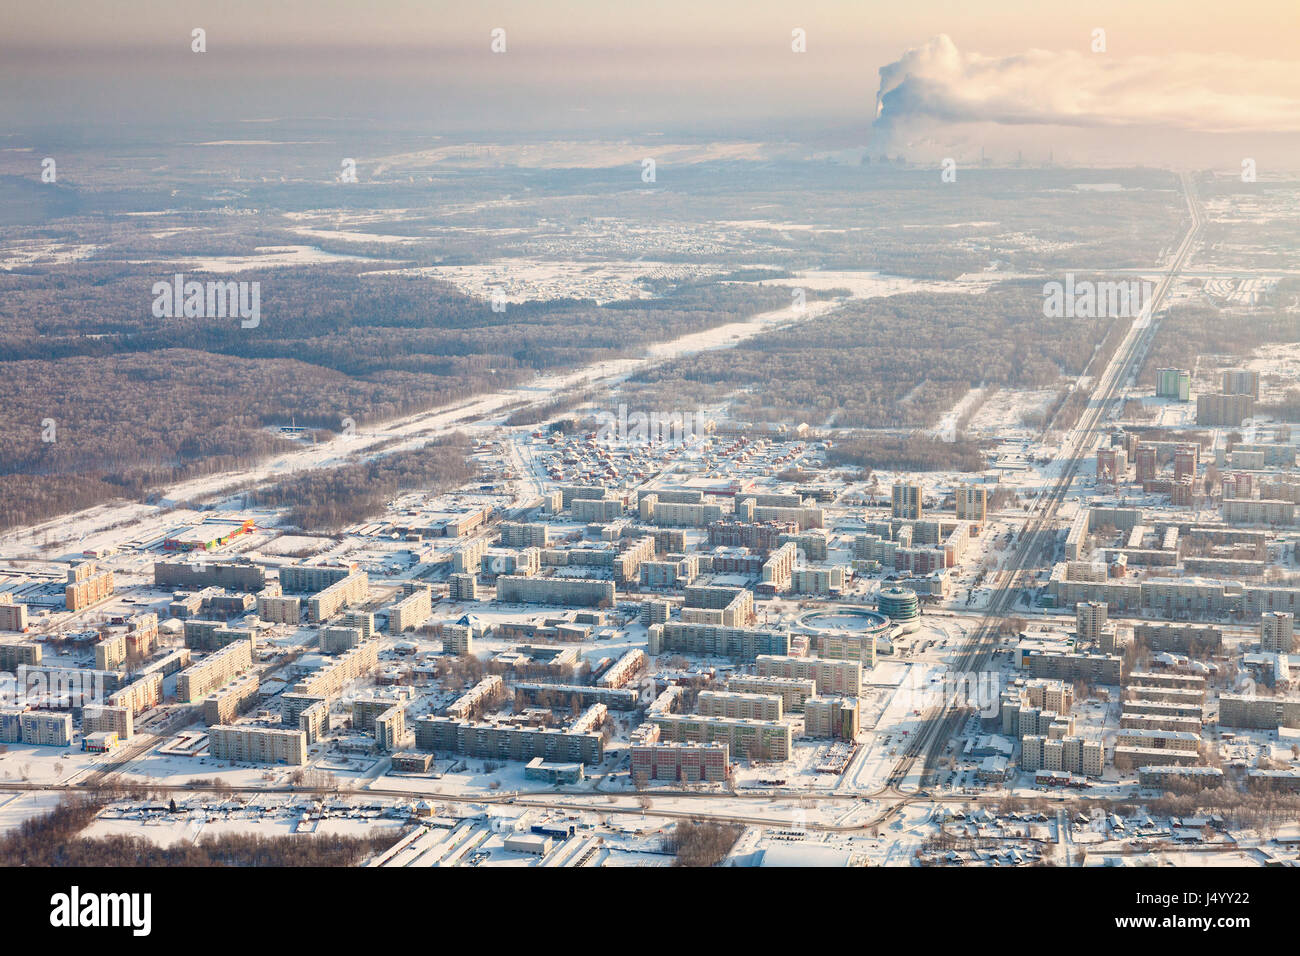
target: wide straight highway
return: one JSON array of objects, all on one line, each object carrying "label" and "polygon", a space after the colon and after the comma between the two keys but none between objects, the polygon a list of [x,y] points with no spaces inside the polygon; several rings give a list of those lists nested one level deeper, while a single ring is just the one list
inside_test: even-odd
[{"label": "wide straight highway", "polygon": [[[1143,308],[1100,375],[1096,379],[1089,401],[1065,439],[1047,474],[1056,476],[1039,492],[984,617],[960,650],[954,670],[959,674],[976,674],[986,667],[996,644],[999,631],[1019,592],[1022,575],[1054,540],[1056,512],[1066,498],[1081,463],[1093,452],[1117,397],[1135,380],[1159,323],[1155,318],[1171,286],[1183,268],[1204,224],[1191,178],[1185,172],[1180,176],[1190,217],[1189,227]],[[923,785],[938,756],[972,712],[965,702],[954,697],[932,708],[888,779],[885,790],[900,793]]]}]

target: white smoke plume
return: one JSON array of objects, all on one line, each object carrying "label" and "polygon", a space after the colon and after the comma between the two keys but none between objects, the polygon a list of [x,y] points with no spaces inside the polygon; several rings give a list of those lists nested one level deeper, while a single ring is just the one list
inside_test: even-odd
[{"label": "white smoke plume", "polygon": [[1300,71],[1294,63],[1245,59],[1227,55],[1187,54],[1127,57],[1084,50],[1060,52],[1033,50],[1014,56],[990,57],[960,51],[948,36],[940,35],[881,68],[873,131],[887,143],[900,135],[933,137],[937,128],[951,124],[1041,125],[1069,128],[1143,129],[1218,134],[1259,133],[1294,133],[1300,131]]}]

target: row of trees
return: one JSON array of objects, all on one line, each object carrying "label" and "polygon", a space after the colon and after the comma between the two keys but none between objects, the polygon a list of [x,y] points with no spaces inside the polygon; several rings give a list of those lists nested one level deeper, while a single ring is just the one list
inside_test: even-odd
[{"label": "row of trees", "polygon": [[973,472],[984,468],[984,459],[981,443],[966,439],[947,442],[925,435],[899,436],[883,434],[859,439],[851,439],[838,442],[827,452],[828,463],[833,466],[854,466],[871,470],[906,471],[954,471]]},{"label": "row of trees", "polygon": [[745,827],[739,825],[712,821],[682,821],[677,823],[663,841],[664,851],[675,856],[680,867],[708,867],[717,865],[725,858],[742,834]]},{"label": "row of trees", "polygon": [[106,804],[107,795],[65,797],[52,811],[26,820],[0,837],[0,866],[75,867],[178,866],[351,866],[391,846],[402,834],[393,830],[377,831],[362,837],[331,835],[274,837],[246,834],[206,836],[196,843],[181,841],[163,848],[146,838],[120,835],[101,838],[79,836]]}]

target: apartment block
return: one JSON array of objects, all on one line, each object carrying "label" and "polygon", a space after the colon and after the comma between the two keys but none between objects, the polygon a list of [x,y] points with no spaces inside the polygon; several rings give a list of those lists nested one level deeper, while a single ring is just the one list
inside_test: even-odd
[{"label": "apartment block", "polygon": [[497,580],[497,598],[501,603],[538,604],[596,607],[613,605],[616,595],[614,581],[561,577],[526,577],[510,575],[504,575]]},{"label": "apartment block", "polygon": [[1179,688],[1199,691],[1202,700],[1207,686],[1206,679],[1203,675],[1166,671],[1134,671],[1129,674],[1125,684],[1127,688]]},{"label": "apartment block", "polygon": [[1159,471],[1158,449],[1156,445],[1148,442],[1141,442],[1136,446],[1135,463],[1135,476],[1138,483],[1143,485],[1157,478]]},{"label": "apartment block", "polygon": [[1185,703],[1153,700],[1135,697],[1122,702],[1122,714],[1182,717],[1193,718],[1199,722],[1203,722],[1204,716],[1204,708],[1200,703],[1190,702]]},{"label": "apartment block", "polygon": [[1191,374],[1189,370],[1172,368],[1162,368],[1157,371],[1157,377],[1156,396],[1183,402],[1190,401]]},{"label": "apartment block", "polygon": [[320,629],[320,647],[323,654],[337,655],[360,645],[363,641],[363,633],[360,628],[343,626],[331,626]]},{"label": "apartment block", "polygon": [[114,592],[115,587],[113,570],[99,570],[95,562],[84,562],[68,570],[65,591],[65,603],[68,610],[78,611],[90,606],[107,597]]},{"label": "apartment block", "polygon": [[815,682],[819,694],[857,697],[860,691],[862,670],[860,662],[849,660],[831,660],[819,658],[805,658],[780,655],[758,655],[755,660],[759,676],[811,679]]},{"label": "apartment block", "polygon": [[1121,448],[1106,448],[1098,449],[1096,461],[1096,478],[1101,482],[1117,483],[1123,481],[1127,478],[1128,466],[1128,458],[1125,449]]},{"label": "apartment block", "polygon": [[923,487],[918,483],[895,483],[892,487],[892,514],[894,518],[918,520],[922,518],[923,512]]},{"label": "apartment block", "polygon": [[1138,768],[1138,776],[1139,784],[1144,787],[1167,789],[1206,789],[1221,786],[1224,779],[1223,771],[1219,768],[1192,766],[1143,766]]},{"label": "apartment block", "polygon": [[351,682],[371,673],[379,663],[377,642],[367,641],[331,659],[325,665],[301,678],[292,688],[294,693],[329,698],[336,696]]},{"label": "apartment block", "polygon": [[505,693],[504,683],[500,675],[488,675],[446,708],[446,715],[457,720],[465,720],[481,714],[504,699]]},{"label": "apartment block", "polygon": [[1044,735],[1030,734],[1021,738],[1021,755],[1019,764],[1022,771],[1033,772],[1044,769],[1044,750],[1047,739]]},{"label": "apartment block", "polygon": [[389,634],[399,634],[409,630],[413,630],[423,624],[432,614],[431,592],[428,588],[421,587],[394,604],[389,609]]},{"label": "apartment block", "polygon": [[1138,622],[1134,624],[1134,638],[1154,652],[1173,652],[1186,654],[1193,651],[1211,653],[1221,649],[1223,634],[1219,626],[1183,623]]},{"label": "apartment block", "polygon": [[[539,573],[544,563],[542,550],[530,547],[519,550],[512,550],[493,548],[486,551],[481,557],[479,569],[482,575],[489,578],[507,575],[530,577]],[[566,564],[568,555],[563,551],[553,552],[549,551],[544,554],[557,554]]]},{"label": "apartment block", "polygon": [[366,733],[373,733],[375,719],[394,705],[394,699],[390,697],[363,697],[355,699],[351,702],[352,725],[355,730]]},{"label": "apartment block", "polygon": [[1199,749],[1202,736],[1196,733],[1178,731],[1120,728],[1116,740],[1115,761],[1118,766],[1134,768],[1145,765],[1158,766],[1173,764],[1182,765],[1194,765],[1200,762]]},{"label": "apartment block", "polygon": [[283,593],[289,594],[298,593],[314,593],[322,591],[356,573],[357,569],[355,564],[343,566],[317,565],[297,565],[280,568],[279,581]]},{"label": "apartment block", "polygon": [[107,703],[111,706],[122,706],[136,715],[161,703],[163,691],[164,674],[160,670],[149,673],[142,673],[135,681],[116,691],[107,698]]},{"label": "apartment block", "polygon": [[1089,642],[1100,642],[1102,630],[1108,622],[1108,605],[1103,602],[1090,601],[1076,603],[1076,632],[1079,640]]},{"label": "apartment block", "polygon": [[1266,653],[1291,653],[1294,649],[1294,615],[1287,612],[1265,612],[1261,615],[1260,628],[1260,650]]},{"label": "apartment block", "polygon": [[761,567],[761,589],[770,594],[783,592],[790,589],[793,569],[799,556],[798,547],[791,541],[779,547]]},{"label": "apartment block", "polygon": [[1027,681],[1023,688],[1023,698],[1029,705],[1060,714],[1068,713],[1073,707],[1074,697],[1073,687],[1063,681],[1038,679]]},{"label": "apartment block", "polygon": [[987,521],[987,489],[982,485],[961,484],[954,490],[955,500],[956,516],[958,520],[969,521],[981,526]]},{"label": "apartment block", "polygon": [[1276,730],[1282,727],[1291,728],[1300,727],[1300,698],[1288,697],[1259,697],[1224,694],[1219,698],[1219,726],[1255,729]]},{"label": "apartment block", "polygon": [[733,691],[704,690],[699,692],[696,709],[699,715],[713,717],[725,717],[765,721],[780,721],[783,716],[782,698],[775,695],[748,693]]},{"label": "apartment block", "polygon": [[816,738],[832,738],[853,741],[860,732],[860,712],[858,697],[817,696],[805,700],[805,736]]},{"label": "apartment block", "polygon": [[699,575],[699,556],[691,555],[677,560],[653,561],[642,562],[639,569],[641,586],[648,588],[675,588],[688,584]]},{"label": "apartment block", "polygon": [[603,498],[599,499],[577,499],[572,502],[570,510],[574,520],[583,522],[602,523],[614,521],[623,515],[626,507],[624,501],[620,498]]},{"label": "apartment block", "polygon": [[788,543],[793,543],[801,554],[804,560],[811,562],[825,562],[829,560],[830,549],[829,540],[825,531],[815,529],[796,533],[782,533],[777,541],[778,546]]},{"label": "apartment block", "polygon": [[38,746],[68,747],[71,743],[73,734],[73,719],[70,713],[55,713],[44,711],[27,711],[20,714],[21,738],[23,743]]},{"label": "apartment block", "polygon": [[386,752],[391,752],[400,748],[407,735],[405,707],[404,703],[396,703],[375,717],[373,726],[376,743],[379,749]]},{"label": "apartment block", "polygon": [[302,602],[301,598],[293,596],[273,595],[258,595],[257,602],[257,614],[261,620],[277,624],[296,625],[301,621]]},{"label": "apartment block", "polygon": [[316,700],[298,712],[296,720],[298,729],[305,734],[306,742],[310,745],[319,741],[330,728],[330,714],[328,701]]},{"label": "apartment block", "polygon": [[40,664],[42,660],[42,645],[20,641],[6,641],[0,643],[0,671],[13,672],[21,665],[35,666]]},{"label": "apartment block", "polygon": [[102,732],[111,732],[116,734],[121,741],[129,740],[134,734],[134,717],[131,708],[123,706],[99,705],[88,705],[83,709],[82,726],[83,735]]},{"label": "apartment block", "polygon": [[1219,427],[1238,427],[1247,419],[1254,416],[1254,397],[1248,394],[1210,394],[1197,395],[1196,425]]},{"label": "apartment block", "polygon": [[328,703],[327,698],[315,695],[295,693],[291,690],[281,694],[281,720],[284,725],[292,727],[298,725],[298,718],[301,713],[318,703]]},{"label": "apartment block", "polygon": [[452,554],[452,574],[476,574],[479,568],[482,556],[488,548],[488,542],[486,538],[478,538],[467,542]]},{"label": "apartment block", "polygon": [[[864,669],[874,667],[876,660],[879,631],[861,632],[824,633],[817,636],[816,651],[818,657],[830,660],[849,660],[859,662]],[[888,632],[886,627],[881,630]]]},{"label": "apartment block", "polygon": [[605,672],[597,681],[600,686],[614,688],[619,688],[624,686],[645,669],[649,662],[646,653],[637,647],[628,651]]},{"label": "apartment block", "polygon": [[345,577],[312,596],[308,601],[308,621],[313,624],[318,624],[332,616],[340,609],[350,605],[364,602],[369,592],[369,581],[366,572],[357,571]]},{"label": "apartment block", "polygon": [[661,624],[668,621],[671,610],[671,605],[668,601],[651,599],[641,602],[640,622],[646,625]]},{"label": "apartment block", "polygon": [[1233,498],[1224,498],[1221,504],[1223,520],[1229,524],[1288,526],[1294,525],[1297,505],[1293,501],[1273,499]]},{"label": "apartment block", "polygon": [[1118,684],[1121,678],[1122,658],[1116,655],[1054,651],[1032,649],[1018,652],[1017,664],[1032,676],[1073,681],[1082,679],[1104,684]]},{"label": "apartment block", "polygon": [[477,580],[475,575],[470,573],[453,573],[449,578],[448,598],[452,602],[479,601],[479,596]]},{"label": "apartment block", "polygon": [[250,628],[231,628],[221,621],[197,619],[187,619],[184,623],[184,643],[187,648],[208,652],[218,650],[232,643],[243,642],[250,642],[254,651],[256,650],[256,633]]},{"label": "apartment block", "polygon": [[828,596],[841,593],[844,585],[844,568],[836,565],[831,567],[812,567],[796,568],[791,572],[790,589],[794,594]]},{"label": "apartment block", "polygon": [[0,631],[26,632],[29,626],[28,621],[28,611],[26,603],[15,603],[10,592],[0,592]]},{"label": "apartment block", "polygon": [[1120,727],[1127,729],[1152,730],[1175,730],[1200,734],[1203,728],[1203,720],[1197,716],[1146,714],[1135,713],[1129,710],[1121,711]]},{"label": "apartment block", "polygon": [[764,555],[776,550],[783,543],[782,536],[799,533],[798,522],[790,521],[766,522],[743,522],[728,518],[709,524],[708,529],[708,543],[710,548],[745,548]]},{"label": "apartment block", "polygon": [[1104,747],[1100,741],[1086,739],[1071,735],[1052,739],[1039,733],[1022,737],[1021,748],[1020,769],[1026,772],[1053,771],[1097,777],[1103,775]]},{"label": "apartment block", "polygon": [[204,721],[210,725],[226,724],[233,720],[257,699],[260,688],[260,680],[256,674],[245,674],[231,681],[204,698],[202,705]]},{"label": "apartment block", "polygon": [[742,588],[736,588],[709,586],[690,586],[685,588],[683,612],[688,608],[695,608],[721,611],[720,619],[716,622],[728,627],[742,627],[749,624],[754,618],[754,597],[752,592]]},{"label": "apartment block", "polygon": [[[25,710],[17,707],[0,707],[0,744],[19,743],[22,739],[22,725],[21,718]],[[659,728],[655,727],[656,734]]]},{"label": "apartment block", "polygon": [[1221,393],[1225,395],[1234,395],[1249,396],[1257,402],[1259,398],[1260,376],[1258,371],[1242,369],[1223,370],[1221,377]]},{"label": "apartment block", "polygon": [[746,496],[738,502],[738,513],[747,522],[794,522],[800,531],[822,528],[824,524],[824,509],[816,506],[766,506],[755,503],[753,498]]},{"label": "apartment block", "polygon": [[208,562],[190,563],[182,561],[156,561],[153,566],[155,586],[166,589],[183,590],[193,590],[209,587],[219,587],[234,591],[253,592],[261,591],[266,585],[265,571],[262,567],[247,560],[235,560],[224,562]]},{"label": "apartment block", "polygon": [[474,654],[474,644],[473,629],[467,625],[447,623],[441,626],[442,646],[443,653],[455,656],[469,656]]},{"label": "apartment block", "polygon": [[728,777],[730,764],[728,744],[719,742],[703,743],[660,742],[631,746],[631,775],[635,781],[665,780],[686,783],[708,782],[713,783],[724,783]]},{"label": "apartment block", "polygon": [[664,740],[684,742],[724,742],[729,744],[733,753],[755,759],[782,761],[789,759],[793,745],[793,734],[791,726],[780,722],[694,715],[660,714],[649,719],[659,726]]},{"label": "apartment block", "polygon": [[698,655],[726,657],[736,660],[753,660],[761,654],[786,654],[789,649],[789,634],[782,631],[740,627],[730,627],[719,624],[698,624],[671,621],[664,624],[651,625],[649,629],[649,653],[655,656],[667,652],[689,653]]},{"label": "apartment block", "polygon": [[500,543],[503,547],[512,548],[525,548],[529,547],[544,548],[548,547],[550,543],[550,530],[547,525],[539,523],[523,523],[503,522],[500,526]]},{"label": "apartment block", "polygon": [[722,505],[706,503],[681,503],[662,501],[657,493],[641,494],[638,504],[639,517],[642,522],[663,527],[705,527],[724,518],[724,509]]},{"label": "apartment block", "polygon": [[528,706],[565,706],[575,701],[584,706],[600,704],[614,710],[629,711],[636,708],[639,695],[635,689],[606,687],[589,685],[542,683],[518,683],[514,686],[517,704]]},{"label": "apartment block", "polygon": [[420,750],[461,753],[482,759],[506,759],[526,761],[538,757],[553,761],[564,761],[597,764],[603,757],[604,744],[602,734],[592,731],[575,732],[554,728],[527,727],[514,724],[463,721],[449,716],[422,715],[415,722],[416,747]]},{"label": "apartment block", "polygon": [[307,761],[307,744],[306,735],[302,730],[265,727],[250,725],[217,725],[209,728],[209,752],[214,759],[238,762],[304,765]]},{"label": "apartment block", "polygon": [[778,696],[782,700],[783,713],[802,713],[807,700],[817,694],[816,683],[810,679],[805,679],[774,677],[764,677],[752,675],[735,675],[728,678],[726,686],[728,690],[737,692]]},{"label": "apartment block", "polygon": [[1205,693],[1203,689],[1161,686],[1142,684],[1131,684],[1126,687],[1126,692],[1131,695],[1133,699],[1148,702],[1195,706],[1199,706],[1203,703]]},{"label": "apartment block", "polygon": [[195,703],[252,666],[252,641],[240,641],[228,645],[182,671],[177,677],[177,695],[180,702]]}]

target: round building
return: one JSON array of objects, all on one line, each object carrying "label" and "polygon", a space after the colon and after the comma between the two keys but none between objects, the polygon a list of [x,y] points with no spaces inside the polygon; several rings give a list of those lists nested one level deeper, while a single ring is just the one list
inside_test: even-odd
[{"label": "round building", "polygon": [[878,601],[879,612],[898,624],[903,625],[915,623],[920,618],[920,608],[918,596],[914,590],[897,586],[880,590]]}]

